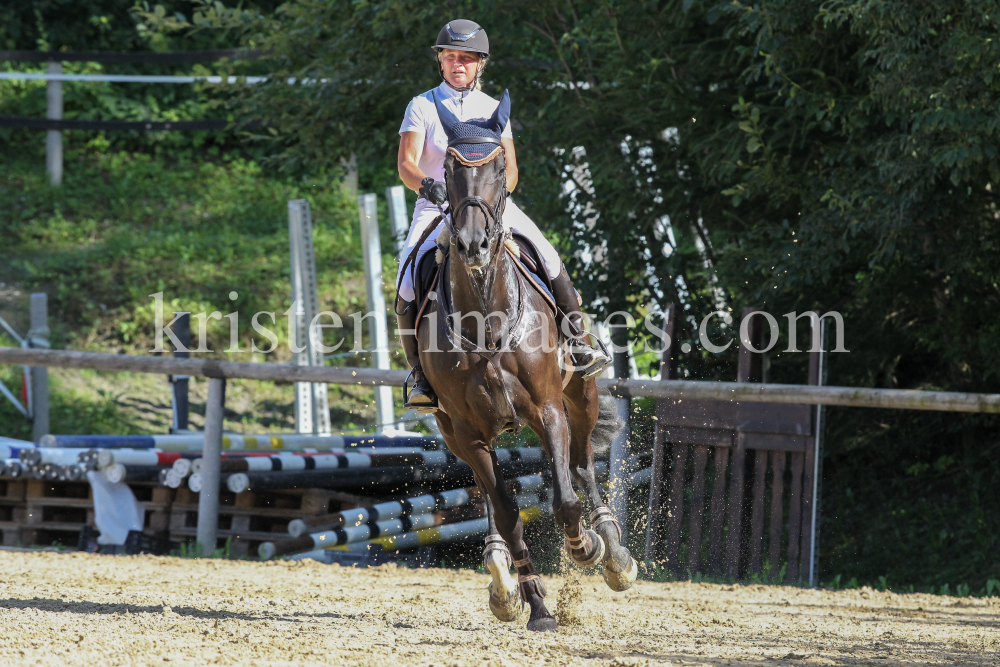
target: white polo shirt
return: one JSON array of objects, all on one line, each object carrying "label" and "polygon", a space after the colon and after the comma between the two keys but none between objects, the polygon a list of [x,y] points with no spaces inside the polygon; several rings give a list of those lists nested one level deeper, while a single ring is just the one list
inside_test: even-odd
[{"label": "white polo shirt", "polygon": [[[416,132],[424,135],[424,146],[418,165],[426,175],[440,181],[444,181],[444,170],[443,166],[448,144],[448,137],[439,120],[432,92],[432,90],[413,98],[407,108],[399,133]],[[456,91],[443,81],[435,90],[439,102],[460,120],[490,119],[500,102],[478,90],[464,91]],[[502,133],[502,137],[513,138],[509,120]]]}]

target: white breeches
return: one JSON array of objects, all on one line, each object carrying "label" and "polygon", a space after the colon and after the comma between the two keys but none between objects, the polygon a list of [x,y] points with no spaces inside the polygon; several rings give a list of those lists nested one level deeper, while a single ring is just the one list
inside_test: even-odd
[{"label": "white breeches", "polygon": [[[562,262],[557,252],[532,221],[514,202],[509,196],[504,209],[503,222],[504,226],[524,236],[534,244],[541,256],[542,262],[549,277],[554,280],[560,273]],[[438,209],[421,197],[417,202],[397,275],[397,282],[400,286],[398,295],[406,301],[413,301],[416,297],[413,284],[414,266],[408,267],[405,275],[401,275],[403,264],[424,231],[434,220],[439,213]],[[421,246],[416,259],[417,264],[426,252],[435,248],[438,235],[445,227],[442,223],[429,236]]]}]

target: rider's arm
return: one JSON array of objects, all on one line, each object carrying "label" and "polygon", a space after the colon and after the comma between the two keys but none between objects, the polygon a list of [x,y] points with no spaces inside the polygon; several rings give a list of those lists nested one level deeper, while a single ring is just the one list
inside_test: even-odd
[{"label": "rider's arm", "polygon": [[[418,164],[422,154],[424,143],[424,134],[416,132],[402,132],[398,155],[398,173],[404,185],[415,192],[419,192],[422,181],[427,175],[421,170]],[[508,181],[510,176],[508,166]]]},{"label": "rider's arm", "polygon": [[508,192],[513,192],[518,182],[518,170],[516,156],[513,139],[508,137],[501,137],[501,143],[505,151],[506,167],[506,174],[507,188]]}]

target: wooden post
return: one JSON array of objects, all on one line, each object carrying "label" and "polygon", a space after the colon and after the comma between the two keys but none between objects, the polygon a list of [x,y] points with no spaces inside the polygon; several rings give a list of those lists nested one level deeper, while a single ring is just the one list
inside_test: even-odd
[{"label": "wooden post", "polygon": [[221,457],[224,411],[225,379],[210,378],[207,399],[201,474],[203,483],[199,496],[199,505],[197,525],[197,541],[201,546],[203,556],[210,556],[215,549],[218,531],[219,503],[219,492],[221,469]]},{"label": "wooden post", "polygon": [[[648,506],[648,516],[645,547],[645,562],[662,564],[664,557],[663,528],[665,516],[665,510],[663,500],[665,496],[665,479],[664,472],[667,447],[666,440],[666,432],[662,425],[658,422],[655,428],[652,468],[652,478]],[[660,374],[661,381],[672,379],[677,346],[673,344],[676,330],[676,304],[669,304],[665,312],[664,330],[668,338],[669,347],[663,350],[661,359]],[[661,412],[665,407],[665,401],[659,400],[656,407],[658,421],[664,418]]]},{"label": "wooden post", "polygon": [[[30,398],[32,414],[32,438],[35,443],[39,443],[42,437],[50,432],[49,409],[49,392],[48,371],[47,367],[35,366],[30,368],[31,390]],[[30,295],[30,329],[27,337],[29,344],[32,348],[48,349],[50,331],[48,326],[47,303],[47,295],[43,293],[35,293]]]},{"label": "wooden post", "polygon": [[[189,426],[189,375],[170,375],[173,421],[170,433],[175,433],[188,430]],[[173,358],[190,358],[190,346],[191,342],[190,329],[190,313],[182,312],[177,312],[173,314],[176,319],[173,329],[183,349],[174,349]]]},{"label": "wooden post", "polygon": [[[730,477],[727,522],[728,527],[726,557],[726,575],[734,578],[739,577],[741,561],[745,486],[746,444],[745,434],[737,432],[730,464]],[[761,366],[760,355],[753,352],[740,340],[737,383],[760,382]],[[750,343],[755,347],[759,345],[760,318],[753,318],[748,331]],[[757,309],[745,307],[742,312],[742,319],[746,318]]]},{"label": "wooden post", "polygon": [[[61,186],[63,175],[63,139],[62,132],[58,130],[48,130],[46,146],[46,167],[51,186]],[[47,81],[47,119],[60,121],[63,117],[63,87],[61,81]],[[58,62],[49,62],[47,68],[48,74],[59,74],[63,73],[62,64]]]},{"label": "wooden post", "polygon": [[691,576],[704,571],[701,566],[702,531],[704,523],[706,468],[710,448],[706,446],[694,446],[692,478],[692,494],[689,529],[688,571]]}]

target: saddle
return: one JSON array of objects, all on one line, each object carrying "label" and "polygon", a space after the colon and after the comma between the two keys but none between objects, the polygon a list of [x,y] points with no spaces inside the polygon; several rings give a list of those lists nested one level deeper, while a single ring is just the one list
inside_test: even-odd
[{"label": "saddle", "polygon": [[[505,249],[516,261],[515,266],[526,279],[527,283],[540,295],[555,316],[557,310],[553,294],[552,283],[540,259],[540,254],[534,244],[527,238],[514,232],[511,239],[507,243]],[[414,287],[419,308],[415,328],[419,328],[423,315],[427,309],[431,294],[439,290],[439,283],[443,280],[442,290],[447,303],[451,303],[450,282],[446,279],[449,262],[447,256],[440,258],[437,252],[426,252],[418,263],[415,273]]]}]

